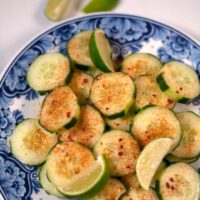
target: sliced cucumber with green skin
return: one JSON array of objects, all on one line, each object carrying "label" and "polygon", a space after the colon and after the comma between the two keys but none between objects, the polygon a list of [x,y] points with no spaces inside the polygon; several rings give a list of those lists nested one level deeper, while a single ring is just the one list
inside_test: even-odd
[{"label": "sliced cucumber with green skin", "polygon": [[108,126],[110,126],[110,128],[118,130],[126,131],[130,131],[133,124],[134,118],[133,116],[127,115],[127,116],[119,118],[113,119],[106,118],[105,120]]},{"label": "sliced cucumber with green skin", "polygon": [[60,86],[64,85],[70,74],[70,64],[68,59],[63,55],[59,53],[48,53],[40,56],[32,63],[28,70],[27,75],[27,80],[30,87],[36,91],[41,92],[49,91],[54,89]]},{"label": "sliced cucumber with green skin", "polygon": [[176,114],[181,126],[182,130],[182,136],[180,144],[171,154],[179,158],[188,159],[192,159],[196,157],[199,157],[200,153],[200,117],[194,113],[189,111],[190,112],[186,112],[178,113]]},{"label": "sliced cucumber with green skin", "polygon": [[153,55],[146,53],[134,53],[130,55],[123,61],[121,68],[121,71],[129,75],[132,79],[136,79],[138,76],[145,75],[151,75],[155,77],[157,76],[162,66],[162,64],[158,58]]},{"label": "sliced cucumber with green skin", "polygon": [[72,141],[83,144],[84,145],[88,147],[92,148],[101,137],[102,136],[105,129],[105,123],[100,113],[95,109],[91,106],[87,105],[81,108],[80,117],[76,125],[73,127],[69,129],[65,129],[61,131],[60,132],[60,140],[63,141]]},{"label": "sliced cucumber with green skin", "polygon": [[157,192],[159,196],[162,200],[199,200],[200,194],[200,181],[198,172],[190,165],[186,163],[178,162],[180,163],[173,164],[166,168],[161,175],[158,181],[157,182]]},{"label": "sliced cucumber with green skin", "polygon": [[92,33],[92,31],[83,31],[77,34],[69,41],[67,46],[68,54],[70,58],[75,65],[77,67],[81,69],[87,70],[94,67],[95,66],[90,57],[89,48],[89,44]]},{"label": "sliced cucumber with green skin", "polygon": [[42,126],[49,131],[58,131],[60,128],[64,127],[69,128],[75,124],[79,116],[80,110],[80,109],[77,98],[71,89],[67,86],[63,86],[58,88],[53,91],[44,99],[41,110],[39,118],[39,121],[41,125]]},{"label": "sliced cucumber with green skin", "polygon": [[121,196],[121,195],[125,193],[126,189],[122,183],[118,180],[114,178],[110,178],[106,185],[104,187],[98,194],[93,197],[89,198],[89,200],[118,200]]},{"label": "sliced cucumber with green skin", "polygon": [[43,129],[38,123],[38,121],[34,119],[27,119],[19,123],[13,132],[13,133],[10,139],[10,143],[11,151],[16,158],[23,163],[29,165],[39,165],[46,161],[49,152],[57,142],[58,140],[57,136],[56,134],[52,134]]},{"label": "sliced cucumber with green skin", "polygon": [[138,109],[136,110],[140,110],[144,107],[148,105],[156,105],[167,108],[172,109],[175,105],[175,103],[173,99],[169,97],[163,92],[160,89],[154,77],[149,75],[145,75],[137,78],[136,78],[135,82],[136,88],[137,94],[136,92],[135,107]]},{"label": "sliced cucumber with green skin", "polygon": [[129,192],[123,196],[122,200],[158,200],[158,198],[155,191],[153,189],[145,190],[141,188],[131,188]]},{"label": "sliced cucumber with green skin", "polygon": [[112,73],[104,73],[97,76],[93,82],[90,93],[90,99],[93,105],[103,114],[111,119],[113,119],[125,116],[128,112],[134,101],[135,87],[134,83],[131,78],[127,75],[123,73],[119,72],[114,72]]},{"label": "sliced cucumber with green skin", "polygon": [[180,158],[175,156],[171,154],[167,155],[165,158],[166,162],[172,163],[183,162],[190,163],[194,163],[195,162],[199,159],[200,155],[197,156],[193,158],[189,159]]},{"label": "sliced cucumber with green skin", "polygon": [[76,95],[78,99],[81,104],[86,104],[88,102],[89,98],[90,89],[93,81],[93,78],[89,75],[86,73],[79,71],[75,71],[73,74],[73,75],[69,84],[69,86],[75,94]]},{"label": "sliced cucumber with green skin", "polygon": [[43,188],[48,194],[53,195],[57,197],[63,197],[63,195],[57,190],[56,186],[52,184],[49,180],[47,176],[47,166],[45,163],[41,168],[39,172],[39,179],[40,183]]},{"label": "sliced cucumber with green skin", "polygon": [[108,41],[102,29],[96,29],[92,34],[90,41],[89,48],[90,46],[90,55],[93,62],[97,68],[104,72],[113,72],[114,70],[114,65],[111,59],[111,56],[112,50]]},{"label": "sliced cucumber with green skin", "polygon": [[47,160],[46,165],[47,163],[47,174],[48,178],[56,187],[63,186],[69,182],[70,182],[73,177],[79,174],[91,166],[94,161],[94,157],[92,153],[85,147],[77,143],[71,142],[64,142],[66,143],[61,143],[56,145],[50,153]]},{"label": "sliced cucumber with green skin", "polygon": [[183,63],[175,61],[171,61],[171,62],[165,64],[162,69],[160,74],[157,77],[157,82],[159,85],[161,90],[165,92],[168,96],[181,103],[185,103],[189,100],[194,98],[200,94],[200,86],[197,74],[193,68]]},{"label": "sliced cucumber with green skin", "polygon": [[175,142],[173,148],[177,147],[179,145],[181,137],[181,129],[180,124],[176,116],[171,110],[158,106],[153,106],[149,107],[146,107],[148,108],[142,110],[136,115],[134,119],[134,123],[132,127],[132,132],[138,141],[141,146],[142,147],[143,147],[151,141],[157,138],[164,137],[171,137],[175,139]]},{"label": "sliced cucumber with green skin", "polygon": [[97,143],[94,148],[94,151],[95,155],[101,155],[101,154],[105,155],[108,161],[109,167],[111,171],[111,175],[114,176],[121,176],[135,172],[136,161],[138,157],[140,152],[139,147],[136,140],[127,132],[118,130],[113,130],[105,133]]}]

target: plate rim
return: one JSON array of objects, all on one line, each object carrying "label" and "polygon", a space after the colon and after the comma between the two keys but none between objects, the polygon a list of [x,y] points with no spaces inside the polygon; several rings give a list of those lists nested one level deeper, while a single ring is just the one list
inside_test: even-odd
[{"label": "plate rim", "polygon": [[66,23],[72,23],[77,20],[79,19],[84,20],[91,18],[100,17],[107,17],[105,16],[112,17],[131,17],[145,21],[155,24],[157,24],[161,26],[169,29],[179,34],[200,48],[200,41],[196,38],[190,34],[185,31],[181,30],[181,28],[176,28],[173,26],[169,25],[169,23],[166,23],[161,20],[158,21],[150,18],[141,16],[139,15],[135,15],[117,12],[116,13],[108,12],[96,12],[98,13],[93,14],[95,13],[85,15],[81,15],[69,18],[61,21],[55,24],[49,26],[45,28],[37,34],[33,36],[21,46],[18,51],[14,54],[5,66],[1,71],[0,76],[0,88],[2,85],[4,80],[3,80],[9,71],[13,64],[24,51],[43,35],[46,33],[51,31],[56,28],[56,29],[62,26]]}]

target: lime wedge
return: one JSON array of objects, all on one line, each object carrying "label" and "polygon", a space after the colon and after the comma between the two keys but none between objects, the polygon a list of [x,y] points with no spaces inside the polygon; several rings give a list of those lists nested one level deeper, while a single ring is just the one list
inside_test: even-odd
[{"label": "lime wedge", "polygon": [[80,174],[76,176],[63,186],[58,187],[58,189],[64,196],[71,197],[87,198],[92,196],[98,193],[106,184],[109,179],[109,173],[107,161],[103,155],[102,155],[98,157],[97,161],[95,161],[91,167],[84,171]]},{"label": "lime wedge", "polygon": [[63,15],[66,8],[69,2],[69,0],[48,0],[48,2],[45,9],[45,13],[46,15],[49,19],[57,21],[57,20],[61,19],[62,15]]},{"label": "lime wedge", "polygon": [[119,0],[92,0],[83,8],[83,12],[88,13],[96,12],[105,11],[109,11],[113,9],[118,4]]},{"label": "lime wedge", "polygon": [[154,140],[147,145],[145,147],[141,153],[138,159],[136,166],[136,174],[139,182],[142,187],[143,188],[147,190],[148,190],[154,176],[159,166],[163,159],[171,150],[175,142],[173,138],[160,138]]}]

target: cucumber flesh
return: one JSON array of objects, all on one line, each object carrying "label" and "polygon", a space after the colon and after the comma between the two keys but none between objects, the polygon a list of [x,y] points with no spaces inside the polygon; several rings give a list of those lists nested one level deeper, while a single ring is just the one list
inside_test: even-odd
[{"label": "cucumber flesh", "polygon": [[78,103],[77,98],[71,89],[67,86],[63,86],[58,88],[54,90],[44,99],[39,117],[40,123],[44,128],[50,131],[57,131],[61,128],[65,126],[67,128],[69,128],[75,124],[79,116],[80,112],[80,108]]},{"label": "cucumber flesh", "polygon": [[111,171],[111,175],[116,177],[121,176],[135,172],[136,161],[138,157],[140,152],[139,147],[136,140],[127,132],[118,130],[113,130],[105,133],[97,143],[94,148],[94,151],[95,155],[99,155],[104,154],[106,157],[108,161],[109,167]]},{"label": "cucumber flesh", "polygon": [[189,66],[183,63],[176,61],[172,61],[170,62],[165,64],[162,69],[160,74],[158,75],[157,80],[158,83],[162,91],[166,92],[165,93],[176,101],[183,103],[187,102],[189,100],[194,98],[200,94],[200,86],[197,73]]},{"label": "cucumber flesh", "polygon": [[190,165],[185,163],[179,162],[180,163],[173,164],[166,168],[161,175],[157,183],[157,191],[162,200],[175,200],[179,199],[182,200],[199,200],[200,194],[200,181],[198,172],[191,166]]},{"label": "cucumber flesh", "polygon": [[73,63],[74,61],[75,65],[78,65],[78,69],[80,67],[86,67],[86,69],[94,68],[94,66],[95,66],[90,57],[89,50],[89,43],[92,33],[92,31],[82,31],[73,37],[68,43],[67,47],[69,56]]},{"label": "cucumber flesh", "polygon": [[53,195],[57,197],[63,197],[63,196],[57,189],[49,180],[47,176],[47,166],[45,163],[41,168],[39,172],[39,179],[40,183],[43,188],[48,194]]},{"label": "cucumber flesh", "polygon": [[47,175],[50,182],[54,184],[57,187],[61,186],[60,187],[64,186],[74,178],[74,177],[82,172],[92,165],[94,161],[94,157],[90,151],[85,147],[77,143],[71,142],[64,142],[66,143],[61,143],[56,145],[49,155],[46,163],[47,165]]},{"label": "cucumber flesh", "polygon": [[75,71],[73,74],[73,75],[69,84],[69,86],[75,94],[76,95],[78,99],[81,104],[86,104],[88,102],[89,98],[90,89],[93,81],[93,78],[89,75],[86,73],[79,71]]},{"label": "cucumber flesh", "polygon": [[136,96],[135,105],[137,109],[141,109],[146,106],[149,105],[155,105],[171,109],[175,106],[175,103],[173,99],[169,97],[163,92],[160,89],[154,77],[153,76],[145,75],[146,76],[141,76],[137,78],[136,78],[135,82],[136,88],[136,92],[137,90]]},{"label": "cucumber flesh", "polygon": [[151,141],[157,138],[164,137],[171,137],[175,139],[175,144],[174,142],[173,148],[177,147],[180,141],[181,137],[181,129],[180,124],[176,116],[171,110],[158,106],[152,106],[146,108],[142,110],[136,115],[134,119],[134,123],[132,127],[132,132],[136,138],[139,142],[142,148],[143,147]]},{"label": "cucumber flesh", "polygon": [[63,141],[73,141],[75,142],[80,143],[88,147],[92,148],[101,137],[102,136],[105,129],[105,124],[103,119],[101,115],[97,110],[92,107],[88,105],[82,107],[80,113],[80,117],[76,125],[73,127],[69,129],[65,129],[61,131],[60,132],[60,140]]},{"label": "cucumber flesh", "polygon": [[135,87],[135,86],[133,82],[129,76],[124,74],[120,72],[116,72],[112,73],[107,73],[101,74],[95,78],[95,79],[92,85],[90,93],[90,99],[92,103],[97,109],[101,111],[101,113],[108,117],[113,119],[116,118],[126,115],[127,114],[129,109],[132,105],[134,101]]},{"label": "cucumber flesh", "polygon": [[158,58],[150,54],[144,53],[135,53],[130,55],[123,61],[121,68],[121,71],[129,75],[132,79],[136,79],[138,76],[145,75],[151,75],[155,78],[158,74],[162,66],[162,64]]},{"label": "cucumber flesh", "polygon": [[171,154],[179,158],[188,159],[192,159],[200,156],[200,117],[194,113],[192,112],[181,112],[183,113],[178,113],[176,114],[179,121],[181,125],[182,131],[182,136],[180,144]]},{"label": "cucumber flesh", "polygon": [[60,86],[64,85],[70,74],[70,64],[68,59],[63,55],[59,53],[48,53],[38,57],[31,65],[27,73],[27,80],[29,84],[30,87],[36,91],[40,92],[49,91],[54,89]]},{"label": "cucumber flesh", "polygon": [[38,121],[34,119],[27,119],[18,124],[13,133],[10,139],[10,142],[11,150],[14,156],[23,163],[29,165],[38,165],[43,163],[47,158],[49,152],[57,142],[58,140],[57,136],[56,134],[52,134],[43,129],[38,123]]}]

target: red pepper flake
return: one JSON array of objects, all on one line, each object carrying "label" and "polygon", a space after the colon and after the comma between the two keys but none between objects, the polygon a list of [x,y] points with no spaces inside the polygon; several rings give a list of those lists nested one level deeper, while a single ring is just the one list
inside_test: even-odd
[{"label": "red pepper flake", "polygon": [[128,166],[125,167],[129,169],[131,168],[128,164]]},{"label": "red pepper flake", "polygon": [[123,140],[124,139],[120,138],[118,140],[119,142]]},{"label": "red pepper flake", "polygon": [[120,149],[121,149],[125,146],[122,145],[120,145]]},{"label": "red pepper flake", "polygon": [[166,186],[169,190],[170,186],[170,185],[167,181]]},{"label": "red pepper flake", "polygon": [[126,69],[130,71],[132,69],[129,67]]},{"label": "red pepper flake", "polygon": [[178,89],[183,90],[183,88],[181,87]]},{"label": "red pepper flake", "polygon": [[176,188],[173,186],[171,186],[171,189],[174,190]]},{"label": "red pepper flake", "polygon": [[119,126],[119,123],[115,123],[116,126]]},{"label": "red pepper flake", "polygon": [[173,102],[173,100],[169,99],[167,100],[168,104],[172,104]]},{"label": "red pepper flake", "polygon": [[151,96],[156,97],[156,95],[154,94]]},{"label": "red pepper flake", "polygon": [[84,78],[83,81],[83,83],[86,83],[84,84],[88,83],[88,79],[86,78]]},{"label": "red pepper flake", "polygon": [[173,182],[174,182],[174,180],[171,176],[170,181]]},{"label": "red pepper flake", "polygon": [[109,108],[106,108],[106,110],[109,110]]},{"label": "red pepper flake", "polygon": [[123,152],[118,152],[118,155],[121,156],[123,155]]},{"label": "red pepper flake", "polygon": [[179,94],[179,91],[177,89],[176,93]]},{"label": "red pepper flake", "polygon": [[71,112],[67,112],[67,117],[69,118],[71,116]]}]

